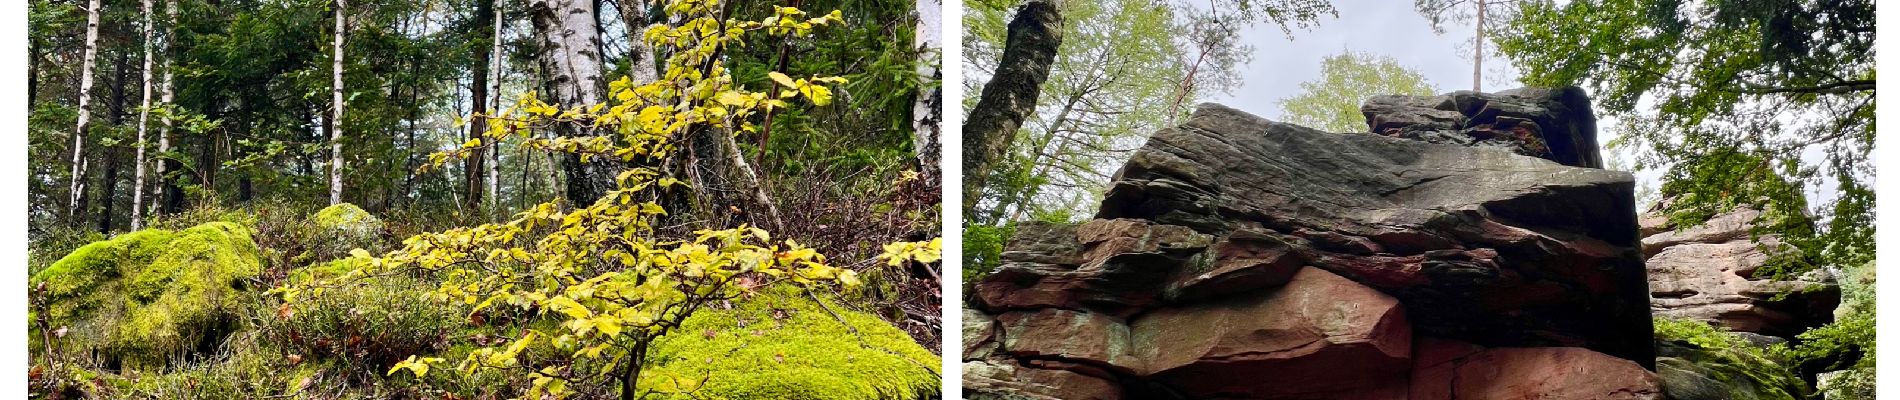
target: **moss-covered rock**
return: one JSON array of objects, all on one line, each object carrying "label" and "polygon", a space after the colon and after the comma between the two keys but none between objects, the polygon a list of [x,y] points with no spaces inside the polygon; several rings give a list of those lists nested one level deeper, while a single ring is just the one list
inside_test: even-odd
[{"label": "moss-covered rock", "polygon": [[1654,322],[1658,347],[1657,373],[1669,398],[1676,400],[1794,400],[1807,398],[1808,390],[1805,382],[1776,354],[1779,344],[1764,346],[1699,321],[1658,319]]},{"label": "moss-covered rock", "polygon": [[384,228],[384,222],[372,214],[350,203],[341,203],[321,209],[311,217],[311,222],[324,229],[331,230],[344,234],[366,237],[378,235]]},{"label": "moss-covered rock", "polygon": [[802,294],[774,293],[736,302],[733,309],[699,311],[674,332],[656,341],[650,354],[651,366],[642,374],[641,387],[661,392],[692,390],[691,395],[681,394],[678,398],[743,399],[876,399],[907,400],[925,398],[939,391],[940,358],[912,341],[904,332],[873,316],[845,309],[836,304],[821,305]]},{"label": "moss-covered rock", "polygon": [[51,326],[68,328],[68,336],[59,340],[61,349],[96,348],[108,363],[123,362],[131,368],[166,365],[172,358],[195,349],[205,348],[233,330],[247,280],[262,273],[260,253],[248,227],[228,222],[210,222],[176,232],[155,229],[133,232],[80,248],[29,279],[31,285],[46,284],[47,319]]}]

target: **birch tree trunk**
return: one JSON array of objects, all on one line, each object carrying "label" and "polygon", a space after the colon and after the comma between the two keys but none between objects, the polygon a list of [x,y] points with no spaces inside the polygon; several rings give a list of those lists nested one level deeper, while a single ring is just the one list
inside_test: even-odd
[{"label": "birch tree trunk", "polygon": [[919,178],[923,179],[928,188],[941,188],[941,160],[940,123],[942,118],[941,57],[942,40],[940,32],[942,13],[941,0],[916,0],[914,4],[918,20],[914,32],[914,44],[919,53],[915,71],[922,80],[913,108],[913,147],[919,167]]},{"label": "birch tree trunk", "polygon": [[629,38],[627,55],[629,64],[629,80],[637,85],[655,81],[659,78],[656,54],[650,45],[641,39],[647,27],[646,0],[617,0],[615,3],[623,23],[626,27]]},{"label": "birch tree trunk", "polygon": [[137,136],[135,143],[134,189],[130,230],[136,230],[142,228],[145,207],[146,167],[146,142],[152,93],[152,78],[154,30],[152,24],[152,0],[142,0],[142,23],[144,31],[142,78],[142,96],[140,107]]},{"label": "birch tree trunk", "polygon": [[87,8],[87,23],[83,62],[81,69],[81,79],[78,98],[78,112],[76,128],[73,134],[71,180],[69,186],[70,193],[67,213],[69,218],[81,215],[83,210],[81,199],[86,190],[83,177],[85,172],[84,147],[85,136],[90,127],[91,111],[91,96],[97,51],[98,33],[102,5],[100,0],[89,0]]},{"label": "birch tree trunk", "polygon": [[[173,80],[173,71],[175,52],[173,48],[178,12],[177,0],[166,0],[167,28],[164,36],[165,52],[166,56],[163,61],[164,68],[160,88],[161,95],[160,103],[168,107],[174,103]],[[162,212],[177,212],[182,206],[182,189],[166,176],[177,168],[174,161],[167,157],[158,163],[155,176],[163,189],[160,200],[165,205]],[[162,127],[158,135],[158,153],[162,156],[171,151],[171,139],[175,122],[169,112],[161,118]],[[154,210],[161,210],[154,204]]]},{"label": "birch tree trunk", "polygon": [[964,135],[963,186],[963,215],[972,215],[986,185],[986,180],[995,162],[1002,159],[1024,120],[1032,113],[1062,40],[1062,20],[1059,9],[1049,0],[1032,0],[1021,7],[1009,25],[1004,51],[992,79],[985,84],[978,102],[969,112],[962,130]]},{"label": "birch tree trunk", "polygon": [[333,79],[332,83],[333,109],[331,136],[331,151],[330,192],[329,204],[333,205],[340,204],[343,190],[342,182],[343,158],[342,154],[343,118],[345,110],[345,101],[343,93],[343,64],[347,0],[336,0],[336,8],[334,17],[335,25],[333,39]]},{"label": "birch tree trunk", "polygon": [[[594,0],[534,0],[530,5],[534,24],[543,44],[542,62],[546,67],[548,93],[554,97],[552,103],[565,107],[601,103],[604,89],[597,11]],[[562,167],[566,172],[566,198],[576,206],[589,205],[614,188],[614,170],[605,162],[583,163],[579,154],[564,154]],[[594,135],[575,124],[559,124],[556,131],[563,136],[575,137]]]}]

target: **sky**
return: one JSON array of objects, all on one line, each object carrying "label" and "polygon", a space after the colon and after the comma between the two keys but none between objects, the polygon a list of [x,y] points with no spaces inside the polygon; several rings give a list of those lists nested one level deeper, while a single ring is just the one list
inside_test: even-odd
[{"label": "sky", "polygon": [[[1426,17],[1419,14],[1409,0],[1333,0],[1338,17],[1324,17],[1315,28],[1294,31],[1290,40],[1278,25],[1260,23],[1243,30],[1241,40],[1254,48],[1252,62],[1241,69],[1241,84],[1226,94],[1217,94],[1206,100],[1222,104],[1270,119],[1277,119],[1281,113],[1277,101],[1300,93],[1300,83],[1319,79],[1322,58],[1349,50],[1393,58],[1401,65],[1423,75],[1438,93],[1472,89],[1471,41],[1475,30],[1469,27],[1447,26],[1444,34],[1434,33]],[[1522,86],[1504,59],[1489,50],[1486,59],[1484,92],[1494,92]],[[1639,171],[1635,173],[1639,185],[1660,186],[1660,171]],[[1608,143],[1615,134],[1608,129],[1616,122],[1605,119],[1598,121],[1600,145]],[[1608,158],[1612,150],[1605,148],[1603,152]]]},{"label": "sky", "polygon": [[[1241,40],[1254,47],[1253,62],[1243,69],[1240,86],[1227,95],[1217,95],[1208,100],[1272,119],[1280,115],[1277,100],[1299,94],[1299,83],[1318,79],[1322,59],[1348,49],[1377,56],[1391,56],[1404,66],[1422,74],[1440,92],[1471,89],[1472,67],[1469,50],[1474,30],[1468,27],[1448,27],[1444,34],[1433,33],[1427,19],[1416,12],[1410,1],[1378,0],[1335,0],[1333,4],[1340,17],[1324,17],[1316,28],[1294,32],[1290,41],[1278,25],[1260,23],[1243,30]],[[1485,91],[1493,91],[1518,87],[1514,78],[1505,82],[1486,82]],[[1500,59],[1487,59],[1487,74],[1492,74],[1491,67],[1504,65]]]}]

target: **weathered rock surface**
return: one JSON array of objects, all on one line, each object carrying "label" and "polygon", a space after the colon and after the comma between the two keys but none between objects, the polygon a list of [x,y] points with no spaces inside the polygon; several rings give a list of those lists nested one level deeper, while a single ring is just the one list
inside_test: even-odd
[{"label": "weathered rock surface", "polygon": [[1334,134],[1268,121],[1218,105],[1203,106],[1186,125],[1157,132],[1117,175],[1097,217],[1143,219],[1155,224],[1184,226],[1218,237],[1241,231],[1286,243],[1298,259],[1398,297],[1418,331],[1493,346],[1579,346],[1644,363],[1652,357],[1647,288],[1637,244],[1632,178],[1625,173],[1567,166],[1493,149],[1434,144],[1369,135]]},{"label": "weathered rock surface", "polygon": [[1523,88],[1494,93],[1463,91],[1433,96],[1377,96],[1367,100],[1360,109],[1367,119],[1369,132],[1394,137],[1467,146],[1503,148],[1518,154],[1549,159],[1564,165],[1603,168],[1596,140],[1595,121],[1588,97],[1578,87],[1558,89]]},{"label": "weathered rock surface", "polygon": [[[997,270],[975,285],[965,327],[980,338],[963,344],[978,353],[966,359],[965,394],[1016,395],[1020,398],[1345,399],[1652,399],[1662,394],[1654,374],[1644,369],[1654,361],[1649,301],[1629,174],[1557,164],[1596,166],[1593,122],[1580,92],[1526,90],[1446,99],[1469,102],[1475,116],[1516,125],[1456,128],[1535,129],[1577,139],[1561,156],[1529,157],[1475,141],[1439,143],[1366,134],[1334,134],[1265,120],[1217,105],[1202,106],[1186,124],[1157,132],[1116,175],[1095,219],[1080,225],[1029,223],[1019,224]],[[1455,119],[1451,114],[1419,113],[1415,124],[1436,124]],[[1386,127],[1406,130],[1396,113]],[[1474,118],[1452,107],[1460,125]]]},{"label": "weathered rock surface", "polygon": [[1611,399],[1663,399],[1663,393],[1660,382],[1654,374],[1629,360],[1617,358],[1585,349],[1571,347],[1501,348],[1486,349],[1458,342],[1421,339],[1419,362],[1412,371],[1410,399],[1418,400]]},{"label": "weathered rock surface", "polygon": [[1369,387],[1392,386],[1401,383],[1410,363],[1412,334],[1404,312],[1394,298],[1320,269],[1308,267],[1299,271],[1283,288],[1226,300],[1158,310],[1139,318],[1132,327],[1133,341],[1126,347],[1140,364],[1132,366],[1143,375],[1175,387],[1195,398],[1330,398]]},{"label": "weathered rock surface", "polygon": [[1837,285],[1824,280],[1774,280],[1754,277],[1755,272],[1769,261],[1769,254],[1763,250],[1784,245],[1774,236],[1750,237],[1750,224],[1761,216],[1760,211],[1744,208],[1714,217],[1699,226],[1672,228],[1662,216],[1645,216],[1643,231],[1654,233],[1642,238],[1649,274],[1652,307],[1656,316],[1712,322],[1730,331],[1789,337],[1832,320],[1832,309],[1840,303],[1841,293]]}]

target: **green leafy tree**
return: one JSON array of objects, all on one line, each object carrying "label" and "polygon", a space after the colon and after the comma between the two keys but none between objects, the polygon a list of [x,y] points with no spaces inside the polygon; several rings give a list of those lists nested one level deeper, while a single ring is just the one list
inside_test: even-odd
[{"label": "green leafy tree", "polygon": [[1368,98],[1380,95],[1431,95],[1435,90],[1421,74],[1403,66],[1391,57],[1348,51],[1322,59],[1319,79],[1301,83],[1302,93],[1282,99],[1278,103],[1282,111],[1282,119],[1287,122],[1332,132],[1368,132],[1366,120],[1360,109],[1361,103]]},{"label": "green leafy tree", "polygon": [[[1664,169],[1663,196],[1673,198],[1666,211],[1681,225],[1693,224],[1740,204],[1755,205],[1771,213],[1757,228],[1780,234],[1806,253],[1769,266],[1762,273],[1788,275],[1826,265],[1859,265],[1873,259],[1873,168],[1869,156],[1874,144],[1874,22],[1872,1],[1804,3],[1765,1],[1706,2],[1648,1],[1577,1],[1566,4],[1535,2],[1524,5],[1519,16],[1497,33],[1501,49],[1524,73],[1524,82],[1536,85],[1581,85],[1593,91],[1600,115],[1621,120],[1612,148],[1634,149],[1636,169]],[[1831,191],[1831,196],[1808,199],[1817,190]]]}]

